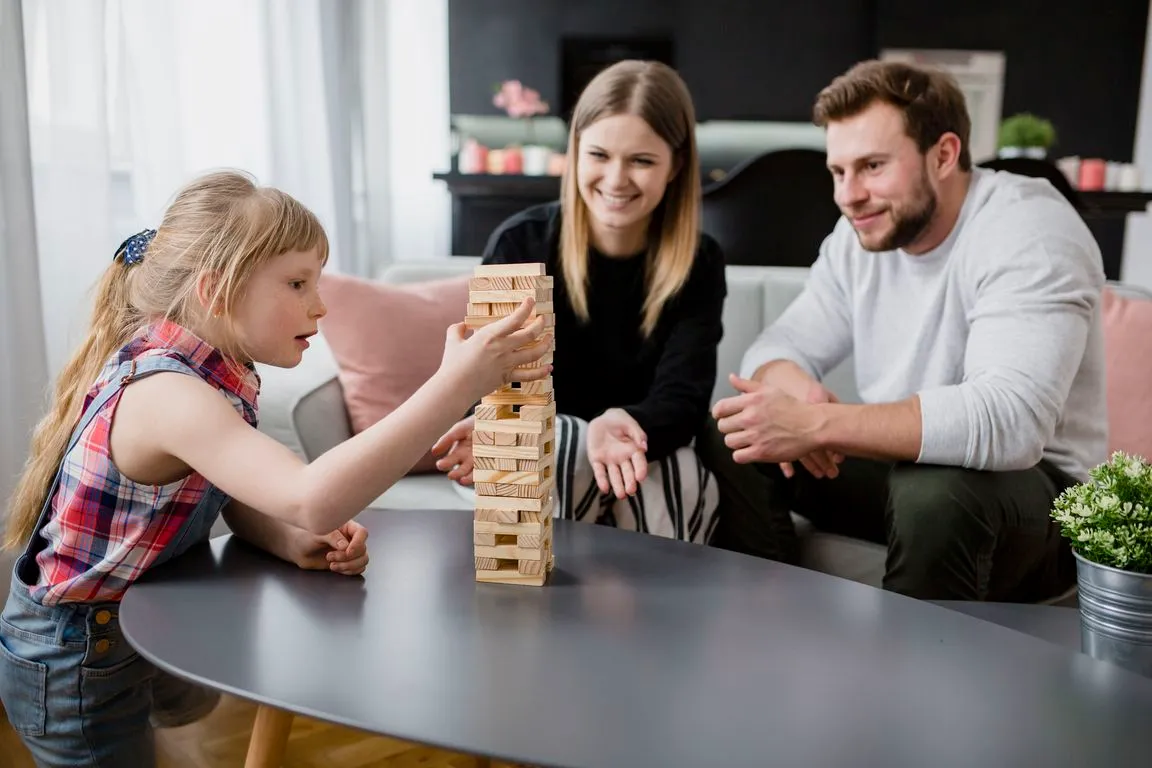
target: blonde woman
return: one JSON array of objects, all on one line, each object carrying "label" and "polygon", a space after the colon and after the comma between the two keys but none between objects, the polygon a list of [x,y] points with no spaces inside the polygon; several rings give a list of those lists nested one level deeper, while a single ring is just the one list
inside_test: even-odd
[{"label": "blonde woman", "polygon": [[[596,522],[704,544],[712,534],[717,495],[714,482],[698,460],[691,443],[706,419],[715,378],[726,288],[723,256],[717,243],[699,230],[700,183],[693,107],[687,88],[673,69],[655,62],[623,61],[604,70],[586,87],[573,113],[561,201],[530,208],[508,219],[492,234],[483,259],[485,263],[543,262],[554,279],[557,348],[554,358],[554,387],[558,410],[556,465],[558,517]],[[444,454],[437,466],[463,485],[472,484],[471,419],[464,419],[440,439],[432,451]]]}]

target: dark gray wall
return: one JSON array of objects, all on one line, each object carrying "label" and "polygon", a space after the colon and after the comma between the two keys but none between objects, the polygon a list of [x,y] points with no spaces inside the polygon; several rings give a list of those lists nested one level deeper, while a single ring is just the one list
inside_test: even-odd
[{"label": "dark gray wall", "polygon": [[558,107],[560,84],[560,39],[567,35],[632,36],[671,36],[675,42],[677,67],[691,89],[700,119],[808,120],[815,93],[832,78],[858,60],[875,56],[884,47],[950,48],[1004,50],[1007,56],[1004,114],[1029,110],[1053,119],[1061,136],[1057,152],[1130,161],[1133,149],[1148,9],[1148,0],[969,0],[951,6],[919,0],[526,0],[449,0],[450,108],[456,114],[500,114],[490,102],[494,85],[503,79],[522,79]]},{"label": "dark gray wall", "polygon": [[666,36],[674,39],[676,67],[692,91],[699,119],[807,120],[815,93],[832,77],[872,51],[871,3],[860,0],[808,0],[804,3],[761,0],[470,0],[449,0],[450,107],[454,114],[501,114],[490,102],[495,84],[506,79],[519,79],[540,91],[543,98],[557,108],[560,94],[560,41],[564,36],[641,37]]},{"label": "dark gray wall", "polygon": [[1030,111],[1053,120],[1060,136],[1055,155],[1077,154],[1126,161],[1132,161],[1149,3],[1145,0],[967,0],[960,4],[925,3],[921,0],[877,0],[877,47],[961,48],[1003,50],[1006,56],[1003,114]]}]

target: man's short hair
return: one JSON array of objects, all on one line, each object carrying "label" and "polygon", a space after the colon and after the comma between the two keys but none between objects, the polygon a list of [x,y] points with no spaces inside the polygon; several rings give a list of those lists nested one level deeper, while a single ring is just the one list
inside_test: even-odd
[{"label": "man's short hair", "polygon": [[922,153],[937,142],[944,133],[951,132],[959,137],[961,144],[959,163],[962,170],[969,171],[972,166],[969,142],[971,123],[963,94],[952,76],[940,70],[915,66],[906,63],[871,60],[859,63],[834,80],[819,93],[813,109],[813,122],[820,127],[855,116],[877,102],[887,103],[902,111],[907,134],[914,140]]}]

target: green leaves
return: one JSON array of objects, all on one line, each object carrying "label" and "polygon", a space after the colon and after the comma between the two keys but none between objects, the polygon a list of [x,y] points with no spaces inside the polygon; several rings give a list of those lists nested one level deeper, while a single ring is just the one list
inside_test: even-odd
[{"label": "green leaves", "polygon": [[1049,121],[1029,113],[1020,113],[1004,119],[999,127],[998,142],[998,148],[1013,147],[1041,147],[1047,149],[1052,147],[1056,141],[1056,134],[1053,124]]},{"label": "green leaves", "polygon": [[1055,500],[1052,516],[1061,526],[1062,533],[1082,557],[1099,564],[1137,573],[1152,573],[1152,467],[1142,457],[1116,452],[1107,463],[1095,467],[1090,473],[1090,480],[1067,489]]}]

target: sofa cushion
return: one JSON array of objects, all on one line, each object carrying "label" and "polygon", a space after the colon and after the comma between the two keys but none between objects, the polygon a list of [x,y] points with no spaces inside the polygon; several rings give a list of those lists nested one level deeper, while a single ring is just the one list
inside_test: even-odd
[{"label": "sofa cushion", "polygon": [[1152,399],[1149,395],[1149,383],[1152,379],[1152,358],[1143,353],[1152,338],[1152,301],[1131,295],[1123,295],[1112,288],[1105,288],[1102,295],[1102,309],[1104,330],[1109,432],[1109,452],[1120,450],[1152,459]]},{"label": "sofa cushion", "polygon": [[[416,283],[396,285],[338,274],[327,274],[321,280],[321,293],[329,312],[320,322],[320,327],[335,360],[352,433],[359,433],[394,411],[435,373],[441,363],[447,326],[462,320],[467,311],[468,275]],[[413,468],[413,472],[433,471],[435,458],[426,453]]]}]

